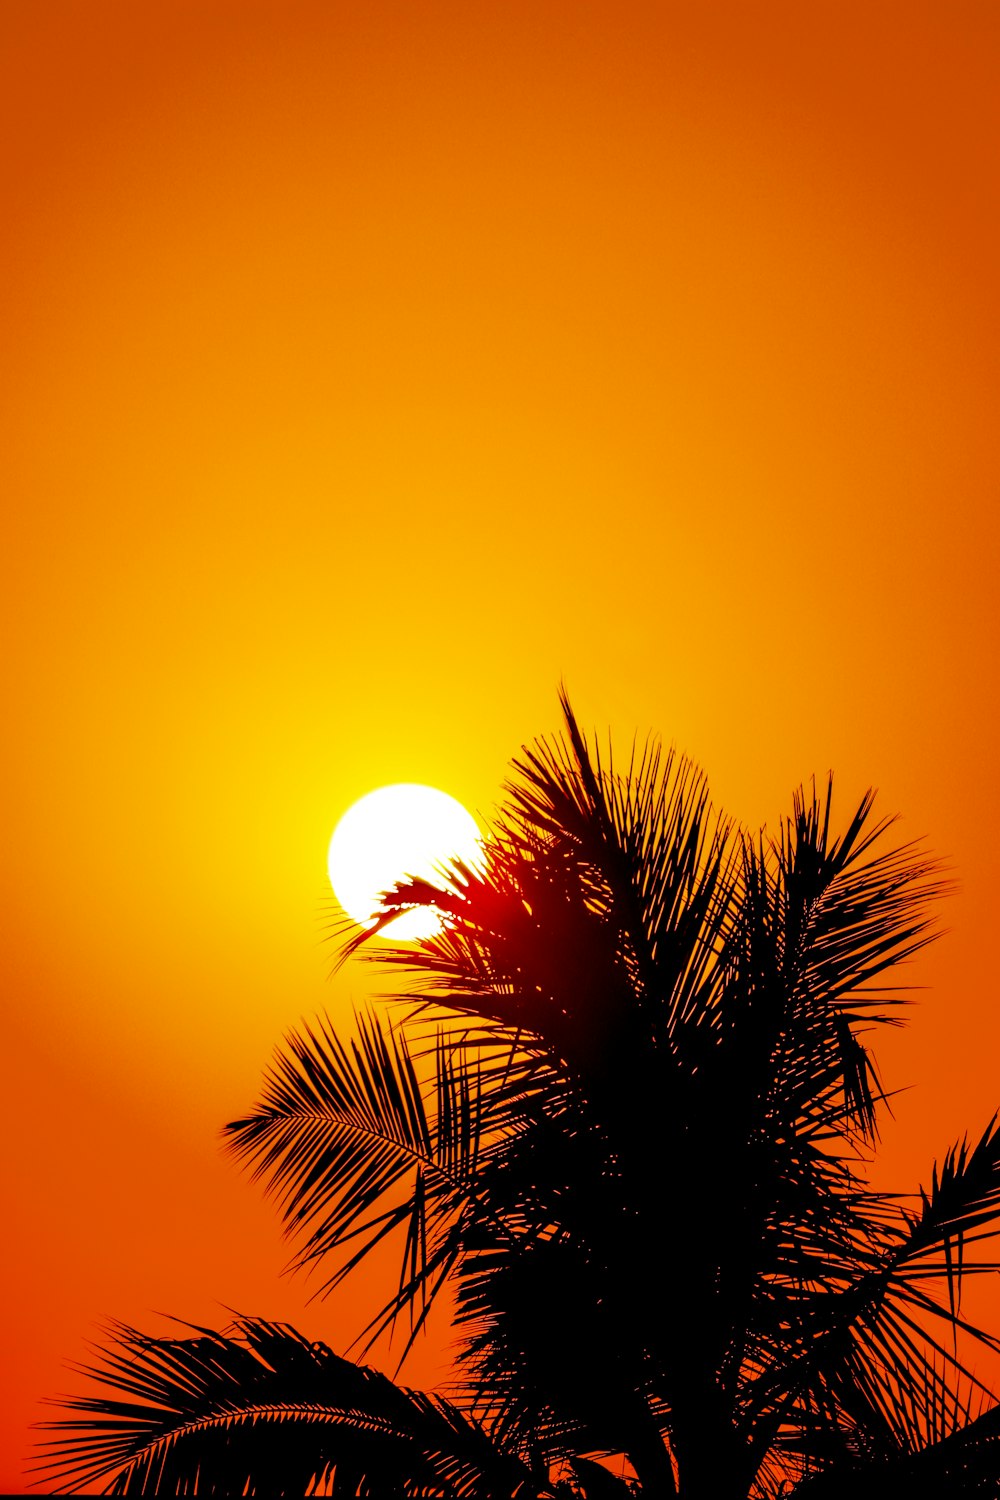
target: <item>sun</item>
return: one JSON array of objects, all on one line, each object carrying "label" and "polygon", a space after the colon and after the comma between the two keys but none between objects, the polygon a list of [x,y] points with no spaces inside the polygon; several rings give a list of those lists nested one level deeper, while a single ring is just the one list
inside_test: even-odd
[{"label": "sun", "polygon": [[[456,857],[471,865],[482,863],[482,836],[476,822],[462,804],[448,794],[423,784],[403,783],[380,787],[355,802],[338,821],[329,845],[328,870],[334,892],[342,908],[361,925],[369,925],[381,907],[380,895],[408,876],[441,880],[441,866]],[[401,915],[380,933],[392,941],[407,941],[430,936],[441,927],[441,919],[433,910],[421,909]]]}]

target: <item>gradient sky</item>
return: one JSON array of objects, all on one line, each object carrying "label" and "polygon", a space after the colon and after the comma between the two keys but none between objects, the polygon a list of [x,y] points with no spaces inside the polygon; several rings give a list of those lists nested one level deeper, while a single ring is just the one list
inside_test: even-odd
[{"label": "gradient sky", "polygon": [[[912,1188],[962,1129],[980,1130],[1000,1100],[995,932],[1000,821],[996,782],[999,9],[989,2],[637,3],[633,0],[310,3],[300,0],[40,0],[3,16],[0,428],[7,533],[2,551],[4,1044],[2,1490],[18,1490],[39,1398],[79,1384],[65,1369],[108,1314],[158,1329],[157,1311],[221,1325],[227,1306],[291,1321],[342,1349],[374,1305],[377,1275],[339,1302],[305,1306],[309,1284],[278,1276],[289,1255],[272,1210],[218,1149],[218,1127],[249,1107],[274,1044],[299,1018],[365,998],[373,979],[356,966],[327,981],[325,846],[335,820],[356,797],[388,780],[429,781],[488,817],[517,747],[558,723],[556,687],[564,676],[582,721],[627,741],[652,727],[703,763],[719,802],[751,826],[776,822],[800,779],[835,768],[842,807],[872,782],[900,828],[948,858],[961,888],[941,915],[949,934],[906,975],[927,988],[907,1030],[881,1045],[888,1083],[907,1084],[885,1138],[884,1182]],[[446,1332],[438,1329],[406,1370],[415,1383],[446,1371]]]}]

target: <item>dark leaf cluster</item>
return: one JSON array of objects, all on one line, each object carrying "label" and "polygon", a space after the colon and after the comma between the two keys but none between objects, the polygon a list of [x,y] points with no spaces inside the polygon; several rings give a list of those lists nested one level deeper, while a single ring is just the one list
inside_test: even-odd
[{"label": "dark leaf cluster", "polygon": [[[892,846],[867,794],[839,834],[832,818],[832,785],[799,793],[775,837],[750,837],[712,809],[704,776],[690,763],[649,743],[621,770],[587,743],[565,700],[566,736],[521,753],[481,863],[455,866],[439,885],[409,879],[387,894],[376,928],[347,932],[343,956],[361,953],[395,978],[386,1008],[360,1015],[350,1040],[322,1021],[285,1041],[252,1113],[226,1128],[230,1147],[274,1197],[302,1267],[321,1267],[321,1290],[356,1272],[377,1243],[399,1244],[399,1281],[366,1333],[370,1344],[402,1319],[412,1342],[445,1285],[456,1309],[458,1380],[450,1402],[413,1392],[274,1325],[243,1319],[232,1332],[165,1341],[121,1329],[99,1372],[112,1395],[78,1399],[48,1461],[61,1476],[112,1477],[119,1493],[332,1493],[442,1496],[642,1495],[701,1500],[1000,1494],[1000,1421],[962,1351],[999,1343],[961,1315],[963,1279],[999,1268],[987,1251],[1000,1217],[1000,1127],[953,1147],[914,1198],[873,1191],[867,1176],[886,1101],[870,1046],[879,1025],[898,1023],[903,993],[887,980],[932,937],[927,910],[944,889],[937,866],[915,845]],[[396,947],[370,942],[400,911],[424,904],[442,913],[436,936]]]}]

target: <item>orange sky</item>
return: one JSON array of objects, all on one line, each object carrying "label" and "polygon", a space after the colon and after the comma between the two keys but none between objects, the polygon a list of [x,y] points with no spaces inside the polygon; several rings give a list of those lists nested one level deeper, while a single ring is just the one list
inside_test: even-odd
[{"label": "orange sky", "polygon": [[[38,1399],[74,1383],[64,1370],[107,1314],[154,1328],[158,1309],[217,1325],[230,1307],[291,1320],[342,1349],[366,1299],[304,1307],[309,1286],[277,1277],[288,1256],[271,1209],[218,1151],[217,1127],[250,1105],[272,1046],[297,1019],[362,998],[373,981],[357,966],[326,982],[324,849],[335,819],[354,798],[386,780],[427,780],[488,815],[517,746],[556,725],[560,675],[586,725],[660,731],[704,764],[718,799],[752,826],[785,812],[797,781],[833,766],[846,800],[869,784],[953,865],[962,887],[943,915],[951,932],[908,976],[930,987],[909,1031],[882,1045],[889,1082],[919,1085],[899,1099],[884,1151],[891,1182],[910,1187],[963,1128],[980,1129],[1000,1100],[994,930],[1000,819],[996,780],[999,12],[993,3],[506,1],[503,5],[285,0],[47,0],[6,9],[3,21],[0,428],[7,534],[2,552],[4,865],[4,1337],[0,1490],[18,1489]],[[441,1343],[420,1350],[409,1377],[434,1379]]]}]

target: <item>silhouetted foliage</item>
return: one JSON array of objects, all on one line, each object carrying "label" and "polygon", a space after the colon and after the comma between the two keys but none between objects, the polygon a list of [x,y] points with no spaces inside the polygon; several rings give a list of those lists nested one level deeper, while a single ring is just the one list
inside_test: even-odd
[{"label": "silhouetted foliage", "polygon": [[[399,1284],[367,1332],[372,1341],[403,1316],[415,1338],[445,1283],[454,1290],[459,1379],[452,1403],[406,1390],[283,1327],[243,1318],[233,1330],[165,1341],[122,1328],[93,1372],[117,1395],[80,1398],[50,1444],[49,1471],[64,1480],[114,1477],[114,1493],[301,1494],[320,1484],[339,1494],[429,1496],[676,1495],[685,1500],[938,1494],[958,1497],[1000,1494],[1000,1411],[961,1359],[962,1344],[1000,1345],[961,1316],[963,1278],[998,1267],[978,1253],[1000,1218],[1000,1128],[952,1148],[924,1191],[909,1200],[871,1189],[866,1176],[886,1102],[864,1035],[899,1016],[900,992],[886,987],[888,972],[930,940],[926,907],[942,890],[936,866],[914,844],[889,849],[867,794],[839,837],[831,829],[831,790],[798,794],[776,838],[748,837],[712,811],[701,772],[650,745],[621,774],[589,749],[565,700],[567,736],[521,753],[481,869],[458,865],[440,888],[412,880],[387,895],[379,929],[404,907],[434,903],[446,919],[437,937],[377,951],[357,929],[344,946],[402,975],[386,1013],[363,1013],[349,1042],[323,1022],[287,1039],[253,1113],[226,1128],[231,1147],[274,1196],[303,1267],[323,1263],[326,1289],[355,1272],[373,1246],[394,1235],[402,1248]],[[635,1480],[611,1472],[626,1459]]]}]

